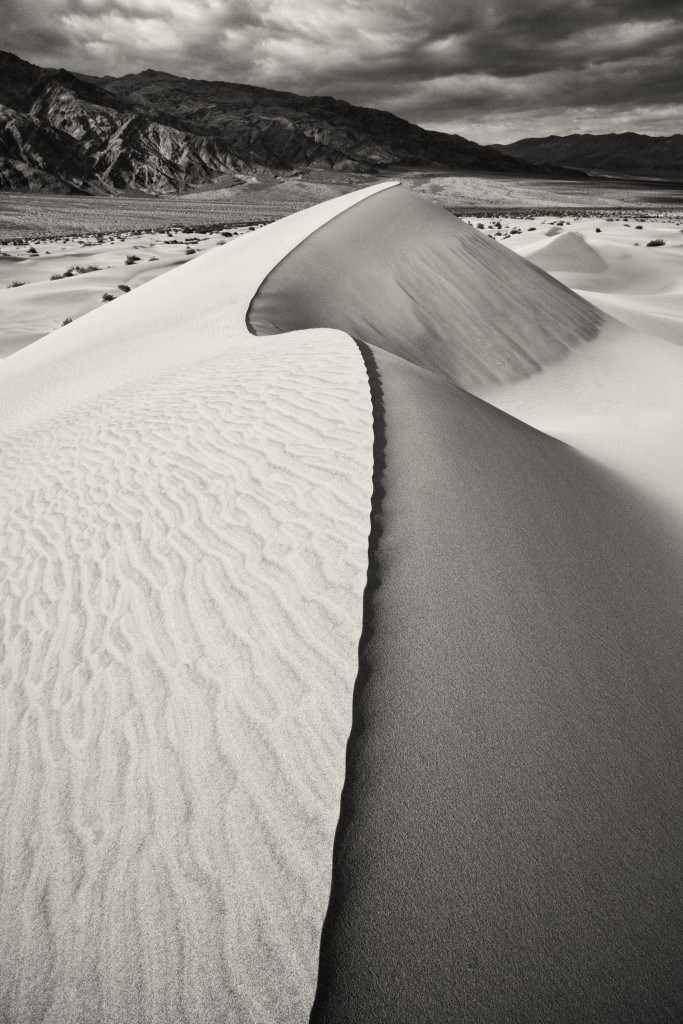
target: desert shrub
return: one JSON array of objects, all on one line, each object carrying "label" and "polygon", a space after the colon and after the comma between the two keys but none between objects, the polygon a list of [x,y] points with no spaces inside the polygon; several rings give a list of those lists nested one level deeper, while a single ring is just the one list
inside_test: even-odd
[{"label": "desert shrub", "polygon": [[57,273],[50,276],[50,280],[54,280],[66,278],[70,278],[74,276],[101,270],[102,268],[97,265],[84,265],[86,266],[76,265],[69,268],[62,274]]},{"label": "desert shrub", "polygon": [[104,293],[102,296],[102,301],[105,302],[112,301],[115,297],[113,294],[109,293]]},{"label": "desert shrub", "polygon": [[477,223],[476,228],[482,230],[484,229],[484,224],[482,223]]},{"label": "desert shrub", "polygon": [[191,246],[187,246],[185,250],[185,254],[189,255],[194,254],[196,253],[196,249],[192,248]]},{"label": "desert shrub", "polygon": [[15,280],[10,284],[6,287],[11,288],[16,288],[22,286],[26,284],[26,282],[24,281]]},{"label": "desert shrub", "polygon": [[529,231],[535,231],[537,230],[535,226],[532,226],[527,229]]},{"label": "desert shrub", "polygon": [[119,284],[118,287],[119,290],[124,293],[127,293],[131,291],[131,287],[126,284]]},{"label": "desert shrub", "polygon": [[642,230],[643,228],[642,224],[638,224],[634,226],[636,230]]},{"label": "desert shrub", "polygon": [[601,228],[597,227],[595,229],[596,233],[601,233]]},{"label": "desert shrub", "polygon": [[652,240],[647,243],[647,247],[659,247],[665,245],[665,241],[661,238],[657,238]]},{"label": "desert shrub", "polygon": [[160,259],[158,257],[153,255],[149,259],[150,262],[157,261]]},{"label": "desert shrub", "polygon": [[64,326],[72,322],[73,322],[73,318],[70,317],[66,317],[62,322],[61,326]]},{"label": "desert shrub", "polygon": [[35,255],[39,255],[37,250],[34,246],[30,246],[28,250],[28,254],[32,256]]},{"label": "desert shrub", "polygon": [[139,261],[140,261],[141,257],[133,254],[129,254],[125,260],[125,265],[129,266],[134,264]]}]

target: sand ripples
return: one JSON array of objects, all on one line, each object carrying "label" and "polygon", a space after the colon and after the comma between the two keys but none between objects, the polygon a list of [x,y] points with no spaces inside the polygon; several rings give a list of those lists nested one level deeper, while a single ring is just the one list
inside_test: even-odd
[{"label": "sand ripples", "polygon": [[361,357],[351,341],[338,336],[282,342],[258,341],[143,383],[132,383],[5,439],[2,472],[3,671],[1,697],[2,845],[0,1017],[13,1021],[304,1020],[312,999],[320,928],[329,890],[331,838],[335,827],[360,624],[372,470],[370,398]]}]

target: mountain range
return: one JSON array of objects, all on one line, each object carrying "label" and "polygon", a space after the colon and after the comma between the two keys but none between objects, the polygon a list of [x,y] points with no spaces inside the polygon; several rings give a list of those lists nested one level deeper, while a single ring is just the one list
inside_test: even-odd
[{"label": "mountain range", "polygon": [[425,130],[388,112],[354,106],[331,97],[307,96],[226,82],[196,81],[153,70],[117,77],[94,77],[35,66],[10,53],[0,52],[0,188],[96,193],[137,192],[160,194],[208,184],[234,173],[287,173],[313,168],[368,172],[411,167],[541,174],[558,174],[552,167],[533,167],[520,159],[454,135]]},{"label": "mountain range", "polygon": [[612,175],[669,180],[683,180],[683,135],[678,134],[667,137],[657,137],[629,132],[624,133],[595,135],[589,134],[575,134],[563,137],[554,135],[542,138],[526,138],[510,144],[494,146],[499,152],[533,162],[549,163],[590,172]]}]

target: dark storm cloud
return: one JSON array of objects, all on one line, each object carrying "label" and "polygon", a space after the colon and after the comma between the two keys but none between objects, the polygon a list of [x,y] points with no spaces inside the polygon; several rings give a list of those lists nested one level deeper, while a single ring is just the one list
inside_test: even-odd
[{"label": "dark storm cloud", "polygon": [[461,0],[215,0],[0,0],[3,25],[3,46],[34,62],[94,73],[119,74],[150,67],[192,77],[237,80],[308,93],[327,93],[361,104],[384,107],[427,126],[456,131],[482,141],[508,140],[521,135],[582,130],[604,131],[617,124],[652,131],[664,134],[676,130],[683,110],[680,68],[683,60],[683,28],[678,0]]}]

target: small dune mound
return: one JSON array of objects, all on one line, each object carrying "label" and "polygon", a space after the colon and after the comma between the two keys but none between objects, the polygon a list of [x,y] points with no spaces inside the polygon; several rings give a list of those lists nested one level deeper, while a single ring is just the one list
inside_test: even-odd
[{"label": "small dune mound", "polygon": [[311,327],[333,327],[444,376],[470,391],[523,378],[562,358],[568,351],[597,334],[605,318],[602,313],[554,279],[437,206],[407,190],[397,186],[372,195],[324,225],[278,264],[261,286],[250,306],[247,323],[255,334],[264,335]]},{"label": "small dune mound", "polygon": [[555,238],[538,250],[527,257],[529,261],[539,268],[548,272],[557,272],[598,273],[607,269],[607,264],[600,254],[578,233],[573,231],[567,231]]}]

